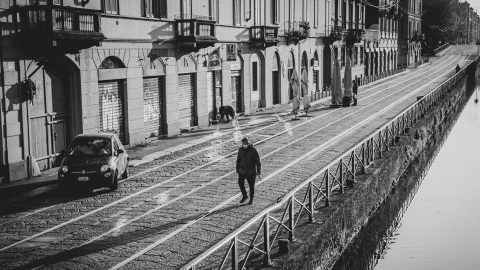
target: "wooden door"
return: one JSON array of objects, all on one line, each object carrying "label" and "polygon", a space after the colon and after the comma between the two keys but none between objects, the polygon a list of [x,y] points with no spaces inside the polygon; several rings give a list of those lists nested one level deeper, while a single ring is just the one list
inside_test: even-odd
[{"label": "wooden door", "polygon": [[68,116],[67,91],[66,84],[62,78],[55,74],[40,68],[31,78],[36,84],[37,88],[37,92],[33,101],[28,103],[29,126],[30,140],[30,154],[36,161],[41,171],[59,165],[60,160],[59,155],[67,148],[69,129]]},{"label": "wooden door", "polygon": [[239,113],[243,112],[242,98],[241,83],[240,78],[241,80],[241,76],[233,76],[231,77],[232,91],[232,96],[234,97],[235,101],[235,108],[237,113]]}]

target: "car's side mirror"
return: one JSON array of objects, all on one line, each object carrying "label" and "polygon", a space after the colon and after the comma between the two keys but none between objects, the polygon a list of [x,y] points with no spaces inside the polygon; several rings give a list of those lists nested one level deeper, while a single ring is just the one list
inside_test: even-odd
[{"label": "car's side mirror", "polygon": [[117,155],[124,153],[124,150],[122,149],[118,149],[117,151]]}]

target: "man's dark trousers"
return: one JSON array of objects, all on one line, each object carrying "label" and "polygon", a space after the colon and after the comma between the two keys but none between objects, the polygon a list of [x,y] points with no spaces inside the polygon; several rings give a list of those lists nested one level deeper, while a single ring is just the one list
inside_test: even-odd
[{"label": "man's dark trousers", "polygon": [[243,196],[243,197],[247,197],[247,195],[245,187],[245,180],[246,178],[249,186],[250,196],[250,200],[253,200],[254,195],[254,191],[256,175],[251,175],[239,174],[238,183],[240,187],[241,192]]}]

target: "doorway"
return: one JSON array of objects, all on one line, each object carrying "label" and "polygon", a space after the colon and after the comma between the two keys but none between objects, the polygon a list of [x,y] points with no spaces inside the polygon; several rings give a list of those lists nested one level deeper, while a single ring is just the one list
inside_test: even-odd
[{"label": "doorway", "polygon": [[66,79],[58,74],[44,68],[41,68],[30,77],[36,83],[37,91],[35,96],[32,102],[28,102],[27,112],[29,120],[29,138],[31,155],[37,163],[41,171],[54,167],[59,165],[61,153],[65,150],[69,141],[70,128],[69,117],[68,89]]}]

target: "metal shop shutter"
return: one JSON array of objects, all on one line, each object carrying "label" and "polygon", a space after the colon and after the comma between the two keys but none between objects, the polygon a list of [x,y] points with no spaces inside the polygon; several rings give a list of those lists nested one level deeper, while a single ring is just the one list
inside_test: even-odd
[{"label": "metal shop shutter", "polygon": [[99,82],[99,98],[100,120],[100,131],[105,132],[109,132],[117,134],[117,135],[123,143],[125,143],[124,116],[124,99],[123,95],[125,84],[125,80],[119,80],[113,81]]},{"label": "metal shop shutter", "polygon": [[153,137],[159,137],[157,136],[165,134],[164,129],[165,125],[164,108],[164,98],[165,92],[164,81],[164,77],[151,77],[149,78],[144,78],[143,83],[144,123],[146,138]]},{"label": "metal shop shutter", "polygon": [[179,114],[179,118],[180,128],[191,127],[196,125],[195,105],[194,84],[194,78],[195,74],[184,74],[179,76],[179,109],[178,107]]},{"label": "metal shop shutter", "polygon": [[[208,113],[213,112],[215,105],[215,84],[214,79],[213,72],[207,72],[207,103]],[[216,118],[213,116],[212,114],[213,118]]]}]

